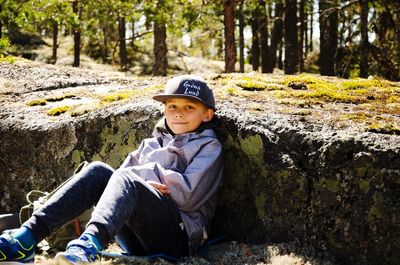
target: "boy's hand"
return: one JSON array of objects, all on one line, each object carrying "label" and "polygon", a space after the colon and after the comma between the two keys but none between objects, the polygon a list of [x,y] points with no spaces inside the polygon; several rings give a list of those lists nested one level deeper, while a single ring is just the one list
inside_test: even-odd
[{"label": "boy's hand", "polygon": [[164,195],[169,195],[170,193],[166,185],[165,184],[161,184],[161,183],[149,180],[145,181],[152,186],[154,188]]}]

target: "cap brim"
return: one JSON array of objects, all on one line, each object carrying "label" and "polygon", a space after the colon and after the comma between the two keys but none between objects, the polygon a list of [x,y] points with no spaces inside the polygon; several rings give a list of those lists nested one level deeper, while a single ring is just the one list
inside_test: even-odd
[{"label": "cap brim", "polygon": [[175,98],[182,98],[187,99],[194,100],[198,102],[202,103],[207,106],[214,110],[215,112],[215,109],[197,98],[197,97],[189,95],[169,95],[160,94],[153,96],[153,99],[160,102],[165,103],[168,99]]}]

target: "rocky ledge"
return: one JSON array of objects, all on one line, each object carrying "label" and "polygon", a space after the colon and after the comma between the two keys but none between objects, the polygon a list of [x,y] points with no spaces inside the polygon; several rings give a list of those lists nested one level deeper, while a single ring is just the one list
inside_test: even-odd
[{"label": "rocky ledge", "polygon": [[[400,264],[400,84],[378,79],[345,80],[309,75],[290,76],[251,74],[229,74],[205,76],[215,91],[217,101],[218,133],[225,150],[225,179],[215,220],[212,226],[212,237],[219,237],[244,243],[293,242],[318,256],[327,253],[338,264]],[[102,160],[117,168],[127,153],[136,148],[144,137],[150,136],[153,126],[161,116],[160,105],[151,100],[151,95],[160,92],[167,78],[141,77],[126,77],[119,73],[99,72],[18,61],[14,63],[0,63],[0,179],[2,183],[0,191],[0,213],[14,212],[25,203],[25,193],[31,189],[51,190],[70,175],[77,164],[84,160]]]}]

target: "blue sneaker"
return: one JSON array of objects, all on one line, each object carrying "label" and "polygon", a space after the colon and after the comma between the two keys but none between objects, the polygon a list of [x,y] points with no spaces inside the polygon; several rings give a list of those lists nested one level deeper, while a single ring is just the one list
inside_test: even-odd
[{"label": "blue sneaker", "polygon": [[101,260],[101,256],[95,245],[85,236],[81,236],[79,239],[75,239],[68,243],[67,248],[65,252],[61,252],[57,254],[55,259],[57,264],[71,264],[92,263]]},{"label": "blue sneaker", "polygon": [[35,255],[35,245],[33,244],[30,246],[25,246],[17,239],[13,237],[11,229],[0,235],[0,262],[9,261],[14,261],[22,263],[33,263]]}]

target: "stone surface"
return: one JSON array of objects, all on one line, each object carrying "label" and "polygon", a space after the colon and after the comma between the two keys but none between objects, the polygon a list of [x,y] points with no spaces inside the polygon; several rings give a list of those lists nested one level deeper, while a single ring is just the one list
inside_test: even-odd
[{"label": "stone surface", "polygon": [[[217,97],[218,134],[224,146],[225,162],[225,182],[221,192],[219,207],[212,228],[213,237],[223,235],[228,239],[243,242],[295,242],[310,249],[317,256],[326,253],[333,255],[338,264],[400,264],[400,135],[368,132],[357,126],[335,126],[331,121],[335,111],[316,107],[308,110],[315,114],[304,116],[281,110],[289,108],[270,98],[262,98],[257,101],[240,97],[226,96],[219,84],[223,82],[220,76],[207,77],[215,89]],[[51,190],[69,176],[77,164],[84,160],[102,160],[117,168],[128,152],[136,148],[144,137],[149,137],[154,125],[161,116],[160,105],[149,98],[162,88],[165,78],[126,78],[110,74],[44,65],[35,65],[24,63],[13,65],[2,63],[0,67],[0,182],[0,213],[15,211],[24,203],[24,195],[31,189]],[[80,115],[72,118],[69,112],[56,116],[47,115],[48,110],[66,105],[77,109],[88,108]],[[128,91],[140,91],[126,99],[105,103],[104,97]],[[27,102],[37,99],[47,99],[46,105],[28,106]],[[395,113],[391,117],[398,123],[400,115]],[[66,94],[73,94],[71,98],[59,98]],[[58,96],[56,101],[48,100]]]}]

